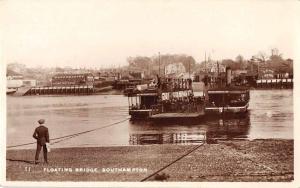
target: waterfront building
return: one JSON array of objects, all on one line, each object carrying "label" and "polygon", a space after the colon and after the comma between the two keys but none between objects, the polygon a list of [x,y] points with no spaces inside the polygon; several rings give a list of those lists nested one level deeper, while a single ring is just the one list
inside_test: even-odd
[{"label": "waterfront building", "polygon": [[270,69],[264,69],[266,70],[262,70],[261,73],[262,74],[261,77],[263,79],[270,79],[274,78],[274,71]]},{"label": "waterfront building", "polygon": [[168,77],[178,77],[178,75],[179,75],[186,72],[184,65],[181,63],[172,63],[174,64],[170,64],[165,67],[165,75]]},{"label": "waterfront building", "polygon": [[207,62],[205,68],[205,72],[207,71],[208,73],[215,74],[219,72],[220,73],[224,72],[226,71],[226,67],[221,63],[215,62],[217,61],[211,61],[211,60]]},{"label": "waterfront building", "polygon": [[35,87],[37,85],[37,81],[34,79],[24,79],[23,75],[14,71],[9,69],[7,72],[6,78],[7,78],[6,84],[8,89],[17,89],[21,87]]},{"label": "waterfront building", "polygon": [[9,80],[23,79],[23,74],[22,74],[10,69],[7,69],[6,76],[8,81]]},{"label": "waterfront building", "polygon": [[10,89],[17,89],[21,87],[35,87],[37,82],[35,81],[37,80],[29,80],[13,79],[7,79],[7,88]]}]

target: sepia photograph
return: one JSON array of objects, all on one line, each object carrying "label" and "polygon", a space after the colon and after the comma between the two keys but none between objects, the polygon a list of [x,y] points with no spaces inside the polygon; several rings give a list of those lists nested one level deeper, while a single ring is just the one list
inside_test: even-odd
[{"label": "sepia photograph", "polygon": [[0,5],[1,53],[1,89],[3,95],[1,99],[1,136],[3,143],[1,158],[3,162],[1,186],[84,186],[144,187],[157,186],[238,187],[264,185],[271,187],[300,187],[296,176],[297,136],[294,110],[297,106],[296,95],[296,62],[299,58],[299,35],[297,28],[300,9],[300,1],[200,1],[160,0],[154,1],[122,0],[52,0],[39,1],[1,0]]}]

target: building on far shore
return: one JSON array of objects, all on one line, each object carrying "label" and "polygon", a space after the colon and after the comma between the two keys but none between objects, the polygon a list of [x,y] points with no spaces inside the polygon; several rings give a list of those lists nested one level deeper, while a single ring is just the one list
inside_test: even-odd
[{"label": "building on far shore", "polygon": [[7,77],[7,88],[10,89],[17,89],[21,87],[35,87],[36,85],[36,80],[29,80],[23,79],[25,80],[17,79],[8,79]]},{"label": "building on far shore", "polygon": [[37,85],[37,81],[34,79],[24,79],[23,75],[14,71],[10,70],[7,71],[6,79],[7,79],[6,83],[7,89],[17,89],[21,87],[35,87]]},{"label": "building on far shore", "polygon": [[174,64],[170,64],[166,66],[165,67],[164,73],[165,71],[165,76],[170,77],[177,77],[181,74],[187,73],[186,72],[184,65],[181,63],[172,63]]}]

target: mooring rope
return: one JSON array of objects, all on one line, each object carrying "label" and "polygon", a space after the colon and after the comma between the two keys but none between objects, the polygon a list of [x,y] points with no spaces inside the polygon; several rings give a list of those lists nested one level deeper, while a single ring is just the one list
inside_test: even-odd
[{"label": "mooring rope", "polygon": [[[84,134],[95,131],[109,127],[116,125],[125,121],[129,120],[131,118],[127,118],[125,119],[124,119],[120,121],[104,126],[89,130],[81,132],[76,133],[74,134],[66,135],[64,136],[51,139],[50,139],[51,141],[55,140],[60,140],[50,144],[52,145],[54,144],[62,141],[68,139]],[[31,142],[29,143],[20,144],[16,145],[8,146],[5,148],[14,148],[18,147],[23,146],[34,144],[36,144],[36,142]],[[58,139],[62,139],[64,140],[61,140]],[[64,139],[62,138],[66,138]]]},{"label": "mooring rope", "polygon": [[198,145],[186,153],[177,158],[173,161],[170,163],[169,163],[153,173],[146,177],[141,180],[141,182],[143,182],[157,174],[168,167],[180,160],[186,156],[190,154],[205,144],[203,143],[199,145]]}]

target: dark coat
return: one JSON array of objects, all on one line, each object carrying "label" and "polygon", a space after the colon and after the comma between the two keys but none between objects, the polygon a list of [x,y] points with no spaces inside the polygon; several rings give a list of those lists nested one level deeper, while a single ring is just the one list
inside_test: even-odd
[{"label": "dark coat", "polygon": [[49,142],[49,135],[48,128],[42,125],[40,125],[40,126],[36,128],[33,134],[33,137],[36,139],[38,144],[41,145],[45,145],[47,141],[48,144]]}]

